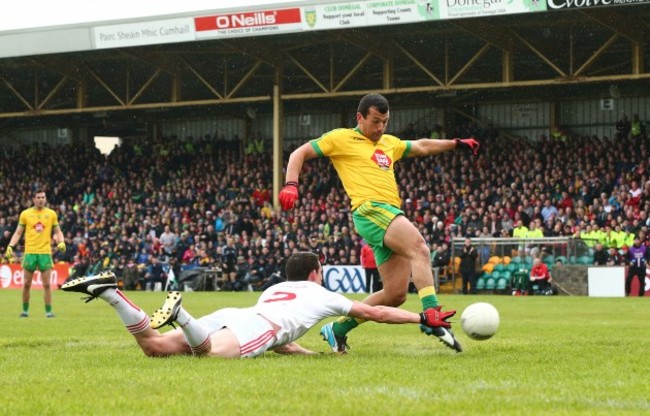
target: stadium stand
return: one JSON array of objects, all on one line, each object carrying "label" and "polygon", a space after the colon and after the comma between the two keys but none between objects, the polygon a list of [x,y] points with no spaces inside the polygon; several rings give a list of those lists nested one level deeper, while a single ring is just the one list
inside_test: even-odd
[{"label": "stadium stand", "polygon": [[[0,210],[3,214],[0,224],[0,251],[4,252],[8,234],[14,231],[19,211],[31,204],[30,193],[36,186],[46,187],[50,205],[58,211],[70,250],[56,259],[89,266],[88,272],[112,267],[121,277],[129,262],[135,260],[140,270],[147,269],[147,256],[161,256],[169,268],[190,264],[228,270],[224,248],[229,237],[234,240],[235,258],[242,257],[251,273],[233,277],[246,280],[245,288],[262,288],[273,273],[282,272],[284,259],[295,249],[319,252],[323,264],[359,264],[360,240],[354,230],[347,199],[327,159],[309,161],[301,181],[301,200],[297,210],[287,213],[271,209],[272,166],[270,154],[244,153],[236,141],[222,141],[208,135],[197,139],[162,138],[149,142],[126,142],[106,158],[92,146],[8,145],[0,149]],[[617,227],[648,242],[650,195],[647,154],[648,138],[573,137],[565,142],[542,137],[534,141],[485,137],[476,170],[470,167],[457,152],[430,158],[406,160],[397,165],[396,174],[401,184],[404,213],[414,221],[429,245],[448,243],[457,237],[500,237],[511,235],[512,227],[495,235],[487,227],[490,216],[539,223],[545,236],[568,236],[588,242],[601,241],[608,248],[611,234]],[[493,268],[483,269],[486,289],[503,287],[495,273],[514,275],[520,264],[528,267],[532,259],[507,252],[507,258],[488,247],[485,253]],[[551,266],[555,260],[581,264],[593,264],[590,251],[576,255],[552,252],[545,258]],[[548,199],[558,212],[544,221],[540,210]],[[172,245],[165,250],[161,240],[165,225],[170,225]],[[583,231],[596,224],[600,232]],[[611,172],[603,175],[602,166],[611,166]],[[517,154],[522,158],[503,156]]]}]

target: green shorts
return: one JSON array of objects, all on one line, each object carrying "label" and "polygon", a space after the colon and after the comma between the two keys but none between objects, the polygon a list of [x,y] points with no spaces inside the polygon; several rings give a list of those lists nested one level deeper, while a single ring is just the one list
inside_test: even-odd
[{"label": "green shorts", "polygon": [[394,251],[384,246],[384,238],[386,230],[394,218],[400,215],[404,215],[403,211],[389,204],[376,202],[365,202],[356,209],[353,213],[353,221],[359,235],[372,247],[376,262],[378,266],[382,264],[388,260]]},{"label": "green shorts", "polygon": [[37,270],[43,271],[47,271],[53,267],[53,262],[51,254],[25,254],[23,258],[22,264],[22,268],[28,271],[33,272]]}]

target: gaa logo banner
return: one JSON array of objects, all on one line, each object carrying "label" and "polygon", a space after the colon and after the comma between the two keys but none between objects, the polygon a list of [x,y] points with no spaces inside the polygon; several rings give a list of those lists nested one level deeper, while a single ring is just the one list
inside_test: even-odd
[{"label": "gaa logo banner", "polygon": [[365,274],[361,266],[323,266],[323,281],[325,288],[333,292],[350,293],[366,293],[367,291],[365,284]]}]

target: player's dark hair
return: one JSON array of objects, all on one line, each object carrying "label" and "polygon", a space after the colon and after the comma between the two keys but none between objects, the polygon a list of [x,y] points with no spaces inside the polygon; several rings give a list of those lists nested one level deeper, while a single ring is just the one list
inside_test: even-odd
[{"label": "player's dark hair", "polygon": [[34,198],[37,194],[41,193],[45,193],[46,191],[42,188],[37,188],[33,193]]},{"label": "player's dark hair", "polygon": [[319,269],[320,265],[318,256],[311,252],[299,252],[291,255],[287,261],[285,269],[288,281],[303,281],[308,279],[310,273]]},{"label": "player's dark hair", "polygon": [[388,102],[386,98],[380,94],[368,94],[363,97],[360,101],[357,111],[365,118],[368,114],[371,107],[375,107],[380,114],[386,114],[389,110],[389,106]]}]

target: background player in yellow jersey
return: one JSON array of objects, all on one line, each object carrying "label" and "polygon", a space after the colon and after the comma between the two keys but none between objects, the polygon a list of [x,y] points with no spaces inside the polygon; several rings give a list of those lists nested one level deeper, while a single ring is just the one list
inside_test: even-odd
[{"label": "background player in yellow jersey", "polygon": [[[286,171],[286,182],[278,197],[285,210],[291,209],[298,198],[298,178],[305,161],[318,157],[329,157],[341,180],[346,192],[351,200],[354,224],[358,232],[372,247],[384,285],[384,289],[368,296],[363,302],[372,305],[399,306],[405,302],[411,274],[421,300],[423,310],[432,309],[441,323],[454,315],[456,311],[442,312],[434,288],[428,248],[424,239],[417,229],[404,215],[393,168],[394,163],[405,157],[428,156],[462,147],[477,152],[479,145],[474,139],[439,140],[427,139],[404,141],[392,135],[384,134],[389,120],[389,105],[384,96],[377,94],[368,94],[361,99],[357,111],[357,127],[353,129],[335,129],[299,147],[290,156]],[[344,354],[347,346],[347,333],[364,321],[357,319],[343,317],[322,327],[321,333],[332,349]],[[459,352],[463,349],[445,324],[435,327],[420,327],[428,335],[435,335],[447,346]]]},{"label": "background player in yellow jersey", "polygon": [[19,317],[28,317],[29,311],[30,294],[33,276],[36,270],[40,270],[44,293],[45,312],[48,318],[54,317],[52,310],[52,291],[50,282],[51,270],[53,266],[51,243],[53,238],[59,251],[64,252],[66,248],[64,237],[59,225],[56,212],[46,206],[46,193],[42,190],[36,190],[33,199],[34,206],[21,212],[18,225],[5,252],[6,258],[13,258],[15,246],[20,240],[21,236],[25,233],[25,248],[22,263],[24,274],[22,296],[22,312]]}]

